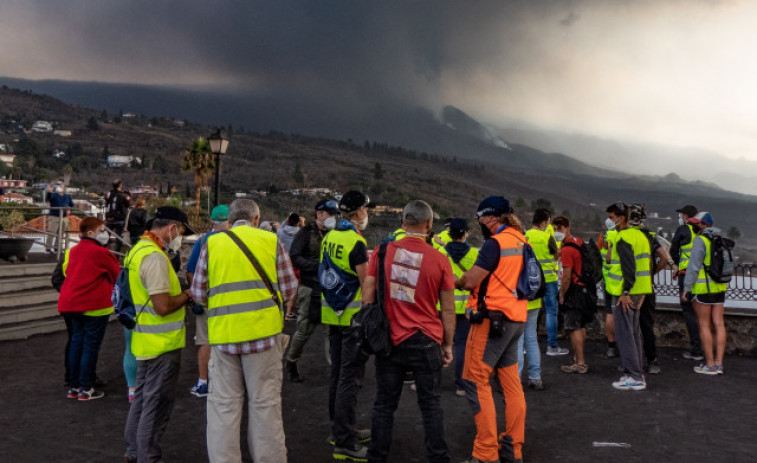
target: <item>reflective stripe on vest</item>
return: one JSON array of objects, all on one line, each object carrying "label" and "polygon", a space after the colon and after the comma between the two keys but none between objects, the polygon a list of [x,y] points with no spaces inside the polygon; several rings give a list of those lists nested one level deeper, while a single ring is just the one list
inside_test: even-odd
[{"label": "reflective stripe on vest", "polygon": [[[527,317],[527,301],[518,299],[513,292],[516,288],[518,279],[523,266],[523,246],[526,240],[524,236],[512,227],[509,227],[489,238],[496,240],[502,252],[497,266],[490,276],[487,291],[484,296],[486,307],[490,310],[495,310],[503,312],[509,320],[516,322],[525,322]],[[468,308],[477,307],[478,298],[483,296],[478,291],[472,293],[467,305]]]},{"label": "reflective stripe on vest", "polygon": [[696,236],[693,230],[693,228],[690,224],[686,224],[689,231],[689,239],[688,243],[680,246],[680,254],[678,266],[680,271],[686,270],[688,267],[690,257],[693,246],[693,243]]},{"label": "reflective stripe on vest", "polygon": [[619,232],[615,243],[612,248],[610,268],[605,283],[607,292],[611,295],[616,296],[621,296],[623,289],[623,277],[620,262],[620,258],[617,252],[617,245],[620,239],[630,245],[634,253],[635,265],[635,281],[633,286],[629,291],[630,294],[652,294],[651,247],[648,238],[643,232],[635,228],[628,228]]},{"label": "reflective stripe on vest", "polygon": [[64,277],[66,277],[66,272],[69,262],[70,249],[66,249],[64,253],[64,258],[61,268],[62,266],[62,272]]},{"label": "reflective stripe on vest", "polygon": [[558,278],[557,275],[558,265],[553,254],[549,253],[549,240],[553,235],[546,231],[535,229],[526,230],[525,237],[532,247],[544,274],[546,283],[556,282]]},{"label": "reflective stripe on vest", "polygon": [[[179,281],[167,255],[148,237],[142,237],[138,243],[131,249],[127,256],[125,266],[129,267],[129,284],[133,302],[137,308],[136,325],[132,334],[131,351],[137,357],[153,357],[185,347],[185,311],[183,307],[165,316],[161,316],[156,313],[151,299],[142,283],[140,276],[140,267],[146,257],[157,253],[166,259],[169,275],[169,296],[177,296],[182,292]],[[143,252],[135,252],[143,248],[148,248]]]},{"label": "reflective stripe on vest", "polygon": [[[465,271],[459,267],[461,266],[465,269],[469,270],[474,265],[478,255],[478,249],[471,247],[463,258],[461,258],[459,262],[460,266],[455,263],[448,253],[445,248],[441,248],[440,252],[447,257],[450,263],[454,277],[460,278]],[[455,309],[455,314],[464,314],[465,312],[466,305],[470,297],[470,292],[456,288],[454,291]],[[440,310],[441,308],[439,303],[437,303],[437,309]]]},{"label": "reflective stripe on vest", "polygon": [[727,283],[717,283],[711,280],[707,272],[706,268],[710,266],[711,260],[710,247],[711,249],[711,240],[705,236],[699,235],[694,238],[702,240],[705,246],[705,256],[702,267],[700,268],[695,285],[692,288],[692,294],[711,294],[725,292],[727,289]]},{"label": "reflective stripe on vest", "polygon": [[[367,246],[367,241],[360,235],[351,229],[349,230],[333,230],[327,233],[322,242],[320,259],[322,262],[324,251],[328,251],[331,259],[341,269],[353,275],[357,275],[355,271],[350,268],[349,256],[358,242],[361,242]],[[352,316],[361,308],[362,292],[361,288],[358,288],[353,301],[349,303],[343,312],[339,314],[329,306],[323,294],[321,294],[321,320],[323,324],[342,326],[349,326]]]},{"label": "reflective stripe on vest", "polygon": [[[216,233],[207,239],[208,275],[208,340],[211,345],[246,342],[266,338],[280,333],[283,327],[283,313],[267,288],[263,280],[239,246],[226,233]],[[253,254],[278,293],[276,260],[278,243],[276,235],[247,225],[235,226],[232,231]]]},{"label": "reflective stripe on vest", "polygon": [[[617,231],[613,230],[605,231],[605,236],[603,240],[602,261],[602,270],[604,279],[607,280],[610,268],[613,263],[612,261],[608,263],[606,259],[606,254],[611,245],[613,248],[617,239]],[[619,261],[614,263],[619,264]]]}]

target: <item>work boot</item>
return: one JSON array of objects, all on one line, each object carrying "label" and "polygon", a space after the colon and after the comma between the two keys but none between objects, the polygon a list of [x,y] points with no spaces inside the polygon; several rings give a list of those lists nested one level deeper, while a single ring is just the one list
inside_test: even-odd
[{"label": "work boot", "polygon": [[288,360],[285,360],[285,370],[287,373],[289,380],[292,382],[299,383],[304,381],[299,374],[296,362],[292,362]]}]

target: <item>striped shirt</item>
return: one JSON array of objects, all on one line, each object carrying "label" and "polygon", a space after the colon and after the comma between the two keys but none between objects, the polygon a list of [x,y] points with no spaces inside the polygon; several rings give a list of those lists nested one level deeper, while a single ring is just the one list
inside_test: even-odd
[{"label": "striped shirt", "polygon": [[[281,244],[277,244],[276,263],[278,286],[284,300],[288,300],[295,296],[297,290],[298,282],[289,256]],[[208,270],[207,241],[202,247],[193,278],[191,290],[194,302],[207,307],[208,295]],[[276,335],[247,342],[215,345],[225,354],[247,354],[263,352],[275,346]],[[249,222],[241,220],[234,223],[231,229],[242,225],[253,226]]]}]

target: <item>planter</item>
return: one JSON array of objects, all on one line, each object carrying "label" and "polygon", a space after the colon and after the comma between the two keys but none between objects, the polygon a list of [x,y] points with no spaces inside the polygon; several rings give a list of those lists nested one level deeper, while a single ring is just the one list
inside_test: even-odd
[{"label": "planter", "polygon": [[28,238],[20,238],[0,237],[0,258],[11,262],[20,261],[24,261],[27,259],[27,255],[35,240]]}]

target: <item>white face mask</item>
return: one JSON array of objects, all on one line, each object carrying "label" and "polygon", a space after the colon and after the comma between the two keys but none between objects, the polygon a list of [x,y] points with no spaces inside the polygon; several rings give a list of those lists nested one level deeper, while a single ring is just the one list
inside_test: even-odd
[{"label": "white face mask", "polygon": [[608,218],[605,221],[605,225],[608,231],[612,231],[615,230],[616,226],[614,221],[612,219]]},{"label": "white face mask", "polygon": [[564,232],[556,231],[554,233],[554,237],[557,242],[561,242],[563,241],[565,237],[565,233]]},{"label": "white face mask", "polygon": [[323,221],[323,225],[326,229],[333,230],[336,226],[337,222],[335,217],[332,216],[327,218]]},{"label": "white face mask", "polygon": [[182,242],[182,238],[181,234],[178,234],[175,238],[171,239],[171,241],[167,244],[167,248],[176,253],[180,250]]},{"label": "white face mask", "polygon": [[363,219],[356,223],[356,228],[359,230],[365,230],[368,224],[368,216],[366,215]]},{"label": "white face mask", "polygon": [[95,240],[99,243],[104,246],[108,244],[110,237],[107,231],[104,230],[95,236]]},{"label": "white face mask", "polygon": [[685,224],[685,222],[683,218],[684,217],[679,216],[679,221],[678,219],[679,226],[681,226]]}]

